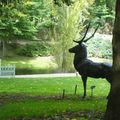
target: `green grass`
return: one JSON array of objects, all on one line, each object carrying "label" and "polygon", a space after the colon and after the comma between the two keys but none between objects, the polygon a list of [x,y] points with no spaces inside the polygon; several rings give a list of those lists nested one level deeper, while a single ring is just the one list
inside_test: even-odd
[{"label": "green grass", "polygon": [[2,120],[6,119],[21,118],[27,118],[25,119],[32,118],[39,118],[45,116],[43,117],[51,116],[55,114],[58,114],[66,112],[85,111],[90,111],[94,112],[96,111],[100,111],[104,112],[105,111],[105,107],[106,103],[105,99],[103,100],[85,100],[81,101],[78,99],[75,99],[71,100],[44,100],[38,101],[28,100],[21,102],[10,103],[5,105],[0,108],[0,119]]},{"label": "green grass", "polygon": [[[84,111],[89,111],[91,116],[95,111],[100,111],[104,112],[106,107],[106,97],[108,93],[109,89],[109,85],[106,80],[100,79],[93,79],[89,78],[88,81],[88,85],[87,90],[88,96],[85,100],[81,99],[83,93],[83,89],[82,82],[79,78],[80,77],[73,77],[69,78],[30,78],[23,79],[9,78],[10,79],[2,78],[0,80],[0,120],[10,120],[21,118],[26,118],[24,119],[33,118],[37,118],[51,116],[56,114],[60,114],[65,112]],[[42,99],[38,97],[41,96],[62,96],[62,92],[64,88],[66,91],[65,95],[65,99],[52,99],[54,98],[48,99]],[[90,87],[91,85],[95,85],[96,87],[94,91],[94,96],[90,98]],[[75,85],[78,85],[77,95],[75,97],[74,92]],[[28,97],[31,96],[33,97]]]},{"label": "green grass", "polygon": [[[67,90],[66,91],[66,94],[74,94],[74,91],[75,85],[79,85],[78,86],[77,94],[82,95],[83,93],[83,89],[82,80],[78,77],[73,77],[69,78],[23,78],[15,79],[17,78],[4,79],[0,79],[0,93],[22,93],[30,95],[55,95],[62,94],[63,89]],[[107,81],[103,79],[94,79],[90,78],[89,77],[88,82],[87,91],[89,97],[91,92],[90,87],[91,85],[95,85],[97,87],[94,90],[94,96],[107,96],[107,94],[109,90],[109,85]]]},{"label": "green grass", "polygon": [[54,60],[52,60],[52,57],[48,56],[50,57],[26,57],[18,56],[16,57],[10,57],[3,59],[2,60],[2,65],[5,65],[12,64],[16,65],[16,74],[35,74],[46,73],[50,73],[56,71],[56,70],[58,67]]}]

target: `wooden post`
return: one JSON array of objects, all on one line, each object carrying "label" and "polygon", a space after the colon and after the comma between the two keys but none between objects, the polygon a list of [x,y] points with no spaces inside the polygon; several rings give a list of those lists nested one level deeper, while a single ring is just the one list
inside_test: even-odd
[{"label": "wooden post", "polygon": [[91,89],[91,97],[93,97],[93,89]]},{"label": "wooden post", "polygon": [[13,65],[13,77],[15,77],[15,73],[16,67],[17,66]]},{"label": "wooden post", "polygon": [[63,89],[62,99],[66,98],[65,97],[65,89]]},{"label": "wooden post", "polygon": [[94,85],[90,87],[91,91],[91,97],[93,97],[93,91],[96,86],[95,87]]},{"label": "wooden post", "polygon": [[76,95],[77,91],[77,86],[76,84],[75,89],[74,95]]}]

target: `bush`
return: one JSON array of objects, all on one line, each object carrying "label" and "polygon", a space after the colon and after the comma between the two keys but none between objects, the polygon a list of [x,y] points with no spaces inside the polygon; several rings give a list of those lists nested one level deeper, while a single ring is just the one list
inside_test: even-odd
[{"label": "bush", "polygon": [[56,71],[56,69],[51,67],[52,68],[42,69],[43,68],[36,69],[32,68],[34,69],[28,68],[16,68],[16,75],[21,75],[34,74],[42,74],[55,73]]},{"label": "bush", "polygon": [[96,40],[92,39],[94,40],[89,41],[87,45],[88,47],[88,55],[89,57],[93,57],[106,58],[107,59],[112,58],[112,45],[110,41],[109,40],[105,40],[97,39],[98,40],[94,39]]},{"label": "bush", "polygon": [[23,46],[17,50],[18,55],[31,57],[40,56],[46,56],[50,55],[50,45],[46,43],[42,42],[40,43],[35,43],[27,44]]}]

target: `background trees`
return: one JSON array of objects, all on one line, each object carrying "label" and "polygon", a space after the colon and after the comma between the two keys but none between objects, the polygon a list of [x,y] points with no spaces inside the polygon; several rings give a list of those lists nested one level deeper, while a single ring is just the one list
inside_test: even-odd
[{"label": "background trees", "polygon": [[[1,1],[0,4],[0,15],[1,13],[0,20],[0,36],[1,44],[0,48],[4,51],[3,52],[1,56],[10,56],[9,52],[15,51],[14,49],[16,49],[15,53],[12,57],[16,55],[29,56],[35,57],[36,56],[43,56],[44,51],[44,49],[46,53],[44,55],[53,55],[59,68],[59,71],[68,71],[71,69],[70,67],[72,63],[72,58],[70,54],[68,53],[68,49],[73,43],[73,39],[77,39],[81,37],[82,35],[78,32],[82,33],[84,32],[84,28],[88,22],[89,21],[91,21],[91,31],[98,24],[102,25],[99,29],[100,34],[101,33],[105,33],[110,34],[112,30],[113,21],[114,17],[114,9],[113,5],[115,1],[111,0],[109,2],[106,0],[70,0],[34,0],[24,0],[20,1],[7,0],[5,1]],[[9,46],[11,47],[12,45],[12,49],[9,50]],[[96,46],[100,44],[96,42]],[[95,51],[91,48],[90,49],[91,51]],[[110,54],[111,56],[111,51]]]},{"label": "background trees", "polygon": [[25,7],[25,2],[23,3],[12,2],[7,1],[7,4],[1,3],[0,8],[1,13],[0,18],[0,39],[2,40],[3,46],[3,56],[5,56],[5,44],[9,41],[13,41],[17,39],[30,39],[30,38],[34,39],[36,30],[35,26],[34,26],[25,12],[26,6]]},{"label": "background trees", "polygon": [[111,27],[113,26],[114,18],[115,15],[113,14],[115,14],[114,9],[115,1],[113,0],[107,1],[109,0],[95,0],[95,1],[92,6],[91,8],[90,6],[91,13],[90,11],[91,15],[90,13],[91,17],[90,18],[92,19],[93,23],[93,25],[97,25],[95,24],[98,23],[100,24],[102,29],[104,30],[102,31],[101,32],[109,34],[112,34],[112,29]]},{"label": "background trees", "polygon": [[88,6],[92,3],[92,0],[91,1],[91,3],[89,3],[86,1],[82,1],[76,0],[71,6],[67,6],[67,5],[63,3],[62,2],[60,7],[55,5],[53,10],[54,14],[54,18],[56,19],[56,24],[53,29],[54,31],[54,35],[53,33],[54,39],[53,37],[54,45],[54,54],[57,62],[59,66],[63,72],[67,71],[70,67],[71,61],[71,57],[69,53],[68,52],[69,47],[73,44],[73,40],[78,38],[79,37],[79,33],[82,29],[83,27],[82,25],[87,18],[84,18],[86,17],[81,15],[83,14],[87,16],[88,12],[87,11]]},{"label": "background trees", "polygon": [[3,56],[5,56],[5,43],[7,43],[10,41],[23,40],[21,39],[32,40],[36,40],[37,38],[37,33],[40,28],[45,26],[46,28],[50,23],[50,19],[48,19],[49,17],[49,12],[47,12],[47,10],[44,5],[44,1],[43,0],[41,1],[35,0],[31,2],[30,0],[23,0],[25,1],[18,2],[8,1],[5,3],[6,2],[1,2],[0,7],[0,39],[2,40],[3,46]]}]

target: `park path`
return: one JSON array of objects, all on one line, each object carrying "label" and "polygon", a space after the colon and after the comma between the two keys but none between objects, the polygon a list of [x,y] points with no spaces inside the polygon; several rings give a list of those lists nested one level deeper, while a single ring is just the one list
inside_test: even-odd
[{"label": "park path", "polygon": [[56,73],[52,74],[40,74],[26,75],[15,75],[15,78],[42,78],[55,77],[75,77],[79,74],[75,73]]}]

